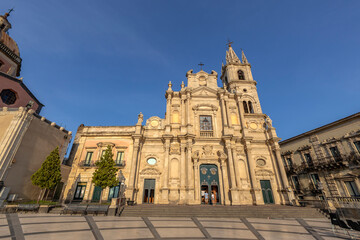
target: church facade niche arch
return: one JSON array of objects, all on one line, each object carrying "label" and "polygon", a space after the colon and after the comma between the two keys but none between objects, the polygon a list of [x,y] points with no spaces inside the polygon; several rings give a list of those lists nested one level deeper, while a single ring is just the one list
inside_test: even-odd
[{"label": "church facade niche arch", "polygon": [[172,113],[172,123],[176,123],[174,124],[180,123],[179,112],[178,110],[174,110]]},{"label": "church facade niche arch", "polygon": [[241,176],[237,176],[242,180],[247,180],[248,178],[248,174],[246,161],[243,159],[239,159],[238,161],[239,175]]},{"label": "church facade niche arch", "polygon": [[231,121],[232,125],[239,125],[239,119],[236,113],[235,112],[231,112],[230,117],[231,117]]},{"label": "church facade niche arch", "polygon": [[170,170],[170,178],[173,179],[179,179],[179,169],[180,171],[179,164],[179,160],[177,158],[173,158],[171,159]]}]

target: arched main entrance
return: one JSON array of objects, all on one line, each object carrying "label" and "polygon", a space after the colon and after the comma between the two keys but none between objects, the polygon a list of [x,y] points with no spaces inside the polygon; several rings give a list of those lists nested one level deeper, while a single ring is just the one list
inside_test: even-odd
[{"label": "arched main entrance", "polygon": [[218,168],[216,165],[210,164],[203,164],[201,165],[200,166],[200,179],[201,203],[204,204],[220,204],[220,194],[219,179]]}]

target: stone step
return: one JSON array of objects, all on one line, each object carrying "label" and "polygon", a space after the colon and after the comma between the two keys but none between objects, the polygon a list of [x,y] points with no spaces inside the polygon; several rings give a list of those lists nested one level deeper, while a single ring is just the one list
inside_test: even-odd
[{"label": "stone step", "polygon": [[49,211],[49,213],[54,214],[61,214],[64,208],[62,207],[54,207],[56,208],[51,208]]},{"label": "stone step", "polygon": [[269,218],[267,217],[276,218],[324,218],[324,216],[314,208],[304,207],[297,207],[276,205],[266,206],[202,206],[204,205],[196,206],[186,206],[182,205],[178,206],[174,205],[138,205],[134,206],[126,206],[121,216],[127,216],[140,217],[138,216],[149,217],[153,216],[162,217],[189,217],[193,216],[204,217],[254,217]]}]

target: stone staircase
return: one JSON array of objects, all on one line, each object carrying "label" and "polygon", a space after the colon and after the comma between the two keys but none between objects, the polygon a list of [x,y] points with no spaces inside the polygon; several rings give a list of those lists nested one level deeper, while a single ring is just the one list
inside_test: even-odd
[{"label": "stone staircase", "polygon": [[253,218],[325,218],[317,209],[308,207],[298,207],[278,205],[252,206],[212,206],[198,205],[194,206],[182,205],[149,205],[141,204],[143,205],[126,206],[122,212],[120,217],[193,217],[213,217],[218,218],[225,217],[236,218],[240,217]]}]

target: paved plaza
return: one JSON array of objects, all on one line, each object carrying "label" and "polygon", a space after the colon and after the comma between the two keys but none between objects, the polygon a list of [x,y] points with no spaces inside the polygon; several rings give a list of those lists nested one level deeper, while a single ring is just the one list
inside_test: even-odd
[{"label": "paved plaza", "polygon": [[123,217],[101,216],[78,216],[47,214],[2,214],[0,217],[0,239],[19,239],[36,240],[47,239],[65,240],[69,239],[73,240],[110,239],[272,239],[276,240],[289,239],[299,239],[303,240],[312,239],[350,239],[342,230],[338,229],[336,234],[333,233],[331,225],[326,218],[302,219],[272,219],[250,218],[208,218],[196,217],[186,218],[152,217]]}]

